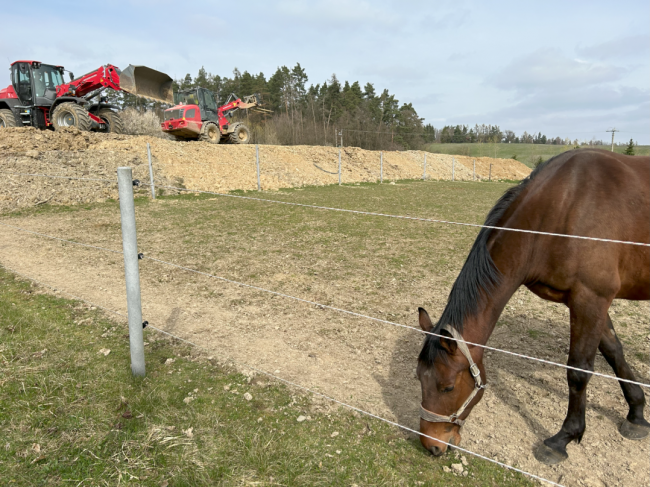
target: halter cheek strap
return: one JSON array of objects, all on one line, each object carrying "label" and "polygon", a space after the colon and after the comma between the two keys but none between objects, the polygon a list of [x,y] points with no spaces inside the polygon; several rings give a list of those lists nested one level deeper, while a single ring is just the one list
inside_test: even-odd
[{"label": "halter cheek strap", "polygon": [[480,390],[484,389],[487,385],[482,383],[482,381],[479,368],[473,360],[466,344],[461,334],[454,328],[445,324],[441,329],[448,331],[456,341],[459,350],[469,362],[469,370],[475,381],[475,387],[465,401],[457,411],[451,415],[447,416],[435,413],[426,409],[421,404],[420,409],[420,417],[424,420],[430,422],[440,422],[451,423],[463,426],[465,420],[459,419]]}]

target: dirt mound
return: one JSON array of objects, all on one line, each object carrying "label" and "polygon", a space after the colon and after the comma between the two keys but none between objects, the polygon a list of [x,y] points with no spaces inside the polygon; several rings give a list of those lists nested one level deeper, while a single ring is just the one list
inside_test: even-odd
[{"label": "dirt mound", "polygon": [[[255,146],[246,145],[216,145],[200,142],[178,142],[155,137],[106,134],[83,132],[73,128],[55,132],[26,128],[0,130],[0,169],[7,181],[0,191],[0,211],[41,204],[46,202],[64,204],[81,203],[117,197],[117,189],[113,182],[68,180],[67,177],[115,180],[116,167],[131,166],[137,179],[148,181],[147,143],[151,144],[156,184],[162,186],[178,185],[199,190],[226,191],[237,189],[252,190],[257,189]],[[517,161],[509,159],[474,158],[427,153],[420,151],[385,151],[383,155],[383,178],[387,180],[422,178],[426,154],[426,178],[436,180],[451,180],[453,175],[456,180],[489,179],[522,179],[530,173],[530,169]],[[259,147],[262,190],[275,190],[279,188],[334,184],[338,182],[339,148],[315,146],[264,146]],[[341,151],[342,183],[378,181],[380,177],[380,152],[345,146]],[[47,174],[61,176],[59,180],[23,175],[26,174]]]}]

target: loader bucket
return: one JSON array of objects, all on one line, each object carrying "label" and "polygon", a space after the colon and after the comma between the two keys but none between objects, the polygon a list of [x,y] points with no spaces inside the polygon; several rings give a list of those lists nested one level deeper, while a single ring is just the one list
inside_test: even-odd
[{"label": "loader bucket", "polygon": [[167,75],[163,73],[144,66],[138,66],[130,65],[120,73],[120,88],[124,91],[139,96],[166,103],[174,104],[172,85],[173,80]]}]

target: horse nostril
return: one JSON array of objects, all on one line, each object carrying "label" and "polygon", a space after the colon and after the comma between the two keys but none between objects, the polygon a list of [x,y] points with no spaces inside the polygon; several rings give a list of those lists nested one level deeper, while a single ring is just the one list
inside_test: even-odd
[{"label": "horse nostril", "polygon": [[441,448],[437,446],[431,446],[430,448],[430,452],[435,456],[439,456],[443,454],[443,452]]}]

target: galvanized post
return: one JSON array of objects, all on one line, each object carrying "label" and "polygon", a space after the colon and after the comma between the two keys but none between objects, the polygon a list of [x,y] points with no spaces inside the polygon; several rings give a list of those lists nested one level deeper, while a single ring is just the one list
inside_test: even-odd
[{"label": "galvanized post", "polygon": [[452,181],[456,180],[455,179],[455,158],[452,157]]},{"label": "galvanized post", "polygon": [[256,163],[257,179],[257,183],[258,191],[261,191],[260,170],[259,151],[259,147],[257,143],[256,145]]},{"label": "galvanized post", "polygon": [[380,152],[380,183],[383,183],[383,152],[384,151]]},{"label": "galvanized post", "polygon": [[152,199],[156,199],[155,192],[154,181],[152,165],[152,158],[151,154],[150,145],[151,144],[147,143],[148,161],[149,165],[150,181],[152,197]]},{"label": "galvanized post", "polygon": [[473,182],[476,178],[476,161],[474,158],[473,163]]},{"label": "galvanized post", "polygon": [[339,148],[339,152],[338,169],[338,184],[341,185],[341,148]]},{"label": "galvanized post", "polygon": [[491,181],[491,174],[492,164],[490,164],[489,171],[489,181]]},{"label": "galvanized post", "polygon": [[133,190],[132,171],[130,167],[119,167],[117,170],[122,232],[126,287],[131,361],[132,375],[144,377],[145,373],[145,366],[140,286],[137,243]]},{"label": "galvanized post", "polygon": [[423,180],[426,180],[426,152],[424,155],[423,173]]}]

